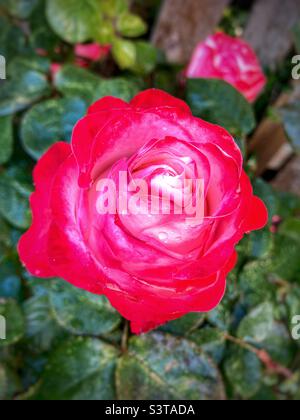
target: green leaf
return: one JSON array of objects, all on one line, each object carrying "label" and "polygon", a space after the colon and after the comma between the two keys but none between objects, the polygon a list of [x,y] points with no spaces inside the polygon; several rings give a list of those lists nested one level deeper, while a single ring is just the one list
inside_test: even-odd
[{"label": "green leaf", "polygon": [[26,341],[26,346],[21,347],[26,352],[22,354],[23,359],[22,372],[23,393],[17,395],[17,400],[30,400],[36,393],[39,388],[40,384],[40,380],[48,361],[49,354],[45,353],[37,353],[34,348],[28,346]]},{"label": "green leaf", "polygon": [[0,15],[0,54],[6,58],[6,63],[9,63],[11,59],[12,59],[19,54],[24,52],[26,49],[25,41],[25,37],[22,31],[18,26],[12,25],[10,21],[4,17]]},{"label": "green leaf", "polygon": [[45,8],[45,4],[44,0],[43,1],[39,1],[38,5],[35,9],[30,19],[30,26],[31,30],[29,36],[30,47],[35,51],[38,49],[46,50],[50,55],[55,54],[55,49],[59,46],[61,41],[59,37],[52,31],[48,23],[46,16]]},{"label": "green leaf", "polygon": [[210,323],[218,328],[223,331],[228,331],[231,325],[232,321],[232,315],[230,310],[227,306],[223,300],[213,311],[211,311],[207,314],[207,318]]},{"label": "green leaf", "polygon": [[24,109],[36,101],[49,94],[49,84],[47,78],[47,73],[49,69],[49,63],[46,59],[34,57],[33,59],[17,57],[9,63],[7,68],[8,80],[4,81],[0,93],[0,116],[4,116],[9,115]]},{"label": "green leaf", "polygon": [[242,321],[239,327],[238,332],[238,337],[255,344],[256,343],[262,343],[268,336],[272,330],[275,316],[274,312],[274,308],[272,304],[267,302],[253,309]]},{"label": "green leaf", "polygon": [[234,391],[234,393],[246,399],[253,397],[259,390],[262,382],[262,365],[255,353],[236,346],[231,346],[228,358],[224,361],[224,368],[227,379]]},{"label": "green leaf", "polygon": [[140,91],[141,83],[139,80],[131,79],[127,79],[120,77],[116,78],[101,80],[97,88],[94,93],[94,100],[100,99],[106,96],[112,96],[117,97],[124,100],[124,101],[128,102]]},{"label": "green leaf", "polygon": [[249,307],[254,307],[266,301],[274,301],[276,297],[277,287],[273,280],[271,273],[272,271],[272,261],[268,260],[261,260],[259,261],[253,261],[245,265],[239,277],[239,286],[242,292],[243,292],[245,304]]},{"label": "green leaf", "polygon": [[128,11],[129,5],[128,0],[101,0],[100,5],[102,14],[106,17],[111,18],[115,18]]},{"label": "green leaf", "polygon": [[9,346],[16,343],[21,340],[24,334],[25,330],[24,316],[21,309],[15,300],[11,299],[4,299],[0,298],[0,316],[4,317],[6,324],[6,339],[0,341],[0,348],[3,347]]},{"label": "green leaf", "polygon": [[298,281],[300,274],[300,266],[299,262],[300,248],[300,238],[286,233],[284,230],[280,230],[275,239],[275,243],[274,256],[275,254],[273,270],[277,275],[286,280],[293,281]]},{"label": "green leaf", "polygon": [[40,278],[32,277],[25,269],[23,275],[24,279],[25,279],[28,286],[32,295],[37,296],[49,296],[52,285],[58,280],[54,278],[46,281],[45,281]]},{"label": "green leaf", "polygon": [[103,45],[112,45],[116,38],[115,29],[112,22],[105,20],[103,20],[95,29],[94,33],[93,34],[93,38],[99,43]]},{"label": "green leaf", "polygon": [[70,98],[66,99],[55,99],[46,101],[36,105],[29,110],[25,115],[22,121],[21,130],[21,137],[24,149],[34,159],[39,159],[55,142],[64,140],[70,142],[73,129],[78,120],[84,116],[86,111],[86,106],[85,102],[77,98]]},{"label": "green leaf", "polygon": [[10,235],[10,231],[9,226],[5,223],[4,219],[0,216],[0,251],[1,249],[0,256],[0,263],[2,263],[5,259],[8,253],[9,253],[9,249],[12,245],[12,241]]},{"label": "green leaf", "polygon": [[271,221],[272,217],[276,215],[278,215],[279,207],[278,199],[271,185],[266,182],[262,179],[256,179],[253,184],[254,189],[254,193],[262,199],[267,207],[269,215],[269,221]]},{"label": "green leaf", "polygon": [[184,336],[188,334],[192,331],[197,328],[203,323],[205,319],[205,315],[197,313],[191,313],[184,316],[179,319],[169,322],[161,327],[160,328],[161,331],[176,335],[177,336]]},{"label": "green leaf", "polygon": [[276,391],[268,386],[264,384],[263,384],[255,395],[251,397],[251,400],[258,401],[276,401],[277,399]]},{"label": "green leaf", "polygon": [[281,226],[280,227],[280,233],[285,235],[295,240],[300,242],[300,219],[294,218],[290,218],[286,220],[285,220]]},{"label": "green leaf", "polygon": [[15,372],[9,367],[5,365],[0,364],[0,400],[8,400],[13,398],[16,393],[21,391],[22,388],[20,379],[19,378]]},{"label": "green leaf", "polygon": [[211,122],[225,127],[232,135],[241,136],[250,133],[255,127],[255,119],[253,110],[251,106],[243,96],[233,87],[222,80],[212,79],[189,79],[187,82],[187,101],[195,115]]},{"label": "green leaf", "polygon": [[[291,330],[294,326],[292,323],[294,317],[300,315],[300,287],[293,287],[289,292],[286,297],[286,302],[288,309],[289,326],[290,326]],[[299,341],[299,345],[300,347],[300,343]]]},{"label": "green leaf", "polygon": [[65,41],[74,44],[84,42],[92,38],[93,30],[95,28],[100,24],[102,19],[101,12],[101,2],[98,0],[47,0],[46,11],[48,21],[53,31]]},{"label": "green leaf", "polygon": [[129,69],[133,68],[136,64],[137,60],[137,54],[136,47],[134,43],[130,41],[120,39],[116,39],[114,43],[113,44],[112,50],[112,54],[115,60],[119,66],[122,70]]},{"label": "green leaf", "polygon": [[280,322],[274,322],[273,325],[272,330],[262,344],[263,348],[269,353],[273,360],[285,366],[289,366],[293,360],[295,355],[295,348],[294,344],[291,340],[290,333],[286,326]]},{"label": "green leaf", "polygon": [[88,71],[71,65],[65,65],[57,75],[55,79],[55,86],[60,93],[67,96],[75,96],[85,100],[88,105],[90,105],[94,102],[106,96],[114,96],[129,102],[139,91],[141,87],[139,82],[135,80],[127,79],[121,77],[109,79],[103,79]]},{"label": "green leaf", "polygon": [[267,227],[259,231],[252,232],[249,238],[248,247],[249,253],[248,255],[253,258],[262,259],[266,258],[270,256],[272,252],[274,243],[273,242],[273,236],[270,231],[271,230]]},{"label": "green leaf", "polygon": [[300,152],[300,123],[299,119],[300,109],[300,100],[299,100],[280,108],[279,112],[283,120],[285,130],[293,146],[297,152]]},{"label": "green leaf", "polygon": [[26,337],[31,340],[33,349],[36,351],[45,351],[50,350],[56,338],[62,336],[60,327],[58,326],[53,314],[48,295],[39,295],[31,298],[24,303],[24,311],[26,322]]},{"label": "green leaf", "polygon": [[10,14],[18,18],[25,19],[29,17],[37,5],[39,0],[0,0],[0,7],[2,7]]},{"label": "green leaf", "polygon": [[63,343],[51,356],[48,364],[42,377],[42,383],[35,399],[48,400],[111,400],[115,399],[114,383],[114,377],[116,364],[116,360],[118,353],[113,347],[99,340],[90,338],[74,337]]},{"label": "green leaf", "polygon": [[[174,96],[176,96],[177,92],[177,90],[176,92],[177,87],[174,82],[174,81],[177,76],[176,69],[172,68],[173,69],[165,68],[157,68],[155,72],[153,74],[153,87],[159,89],[163,90],[169,93]],[[159,53],[156,54],[159,55]]]},{"label": "green leaf", "polygon": [[283,398],[290,401],[292,400],[299,401],[300,399],[300,370],[297,370],[293,376],[282,383],[279,388],[283,395],[284,393]]},{"label": "green leaf", "polygon": [[184,339],[177,339],[172,336],[156,333],[152,333],[144,336],[131,338],[128,353],[119,360],[117,372],[117,391],[119,399],[146,400],[186,400],[197,400],[224,399],[224,390],[222,380],[218,371],[211,359],[206,355],[193,343]]},{"label": "green leaf", "polygon": [[13,298],[17,300],[21,299],[21,280],[17,272],[16,264],[11,261],[6,259],[1,263],[0,268],[0,297],[9,298]]},{"label": "green leaf", "polygon": [[294,216],[300,212],[300,197],[288,192],[276,191],[277,195],[278,205],[279,208],[278,213],[281,217],[285,219]]},{"label": "green leaf", "polygon": [[216,362],[214,363],[220,364],[225,354],[226,342],[224,335],[224,333],[216,328],[206,326],[206,327],[200,329],[195,331],[188,335],[188,339],[194,342],[208,355]]},{"label": "green leaf", "polygon": [[7,173],[0,176],[0,215],[8,222],[12,225],[16,227],[24,230],[28,228],[30,224],[31,219],[31,215],[29,207],[29,198],[31,191],[28,186],[19,181],[7,175]]},{"label": "green leaf", "polygon": [[136,74],[146,75],[152,72],[155,68],[157,63],[158,57],[157,49],[149,43],[144,41],[139,41],[135,43],[136,53],[136,64],[131,68]]},{"label": "green leaf", "polygon": [[143,20],[143,19],[138,16],[131,13],[124,13],[118,18],[116,26],[118,31],[122,36],[127,37],[139,37],[145,34],[148,30],[147,25]]},{"label": "green leaf", "polygon": [[57,90],[64,95],[70,96],[74,97],[75,96],[85,100],[87,104],[91,104],[94,98],[95,92],[101,80],[99,77],[87,70],[71,65],[65,65],[57,74],[54,81],[54,84]]},{"label": "green leaf", "polygon": [[10,116],[6,116],[4,117],[0,117],[0,165],[4,164],[9,161],[13,151],[13,134],[12,117]]},{"label": "green leaf", "polygon": [[121,317],[112,307],[104,296],[96,296],[82,290],[77,289],[70,285],[62,281],[57,281],[51,289],[50,296],[50,301],[53,314],[59,325],[71,333],[81,335],[86,335],[99,336],[107,334],[117,328],[121,321]]},{"label": "green leaf", "polygon": [[254,345],[267,351],[275,361],[287,365],[290,363],[293,357],[293,347],[291,342],[289,333],[284,325],[276,321],[275,315],[275,308],[273,304],[267,302],[255,308],[243,319],[238,329],[238,337]]}]

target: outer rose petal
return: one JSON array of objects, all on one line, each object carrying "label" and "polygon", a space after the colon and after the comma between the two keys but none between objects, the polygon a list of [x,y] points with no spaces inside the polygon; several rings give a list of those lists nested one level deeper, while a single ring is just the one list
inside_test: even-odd
[{"label": "outer rose petal", "polygon": [[54,273],[49,264],[49,260],[47,250],[47,244],[49,229],[52,217],[51,213],[50,204],[51,191],[54,177],[62,164],[68,157],[71,153],[70,145],[66,143],[56,143],[39,161],[35,169],[33,174],[36,190],[31,197],[31,205],[33,216],[33,222],[31,227],[22,237],[18,245],[18,251],[22,262],[33,275],[40,277],[53,277]]},{"label": "outer rose petal", "polygon": [[75,158],[72,154],[61,166],[56,174],[52,189],[51,204],[53,219],[49,229],[48,248],[49,261],[56,276],[61,277],[65,279],[77,287],[82,288],[96,294],[101,294],[103,289],[103,282],[105,277],[101,268],[94,259],[85,241],[80,228],[79,218],[80,210],[78,210],[77,205],[80,193],[77,182],[78,174],[78,169]]},{"label": "outer rose petal", "polygon": [[97,101],[89,107],[88,112],[88,114],[92,114],[97,113],[102,111],[115,110],[123,110],[128,109],[130,108],[128,104],[124,101],[118,98],[108,96],[101,99]]},{"label": "outer rose petal", "polygon": [[249,233],[256,230],[259,230],[265,227],[268,221],[268,212],[266,206],[261,199],[255,196],[254,196],[249,206],[249,212],[244,227],[246,233]]},{"label": "outer rose petal", "polygon": [[181,110],[186,113],[190,115],[192,114],[190,109],[187,104],[183,101],[178,99],[163,91],[156,89],[149,89],[135,96],[130,103],[133,108],[145,110],[149,111],[154,110],[160,108],[176,108],[177,110]]},{"label": "outer rose petal", "polygon": [[[103,103],[100,101],[95,103],[89,110],[89,114],[78,122],[74,128],[72,138],[72,149],[80,169],[79,184],[80,188],[86,188],[90,186],[91,182],[91,173],[90,162],[94,143],[98,133],[106,127],[111,125],[112,121],[116,121],[123,116],[124,110],[121,106],[116,107],[116,101],[106,97]],[[109,104],[114,106],[103,111],[99,111],[104,104]],[[120,105],[119,100],[117,105]]]},{"label": "outer rose petal", "polygon": [[216,275],[210,285],[202,289],[199,286],[198,291],[193,290],[183,294],[170,290],[170,294],[163,297],[160,289],[153,288],[152,293],[148,294],[146,290],[136,298],[132,295],[128,295],[112,290],[107,290],[106,294],[112,304],[123,316],[131,321],[131,329],[133,333],[138,334],[145,333],[165,323],[179,318],[191,312],[208,312],[214,309],[220,302],[224,295],[226,287],[226,276],[235,266],[237,258],[236,252],[234,252],[229,260],[223,270]]}]

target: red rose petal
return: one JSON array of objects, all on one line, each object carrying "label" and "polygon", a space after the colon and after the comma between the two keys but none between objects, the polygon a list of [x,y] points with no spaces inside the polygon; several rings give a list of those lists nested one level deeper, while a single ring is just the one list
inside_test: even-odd
[{"label": "red rose petal", "polygon": [[178,99],[163,91],[158,89],[149,89],[137,95],[130,103],[132,107],[136,109],[140,109],[149,111],[153,109],[154,110],[158,108],[175,108],[184,112],[191,115],[191,111],[187,104],[183,101]]},{"label": "red rose petal", "polygon": [[18,250],[21,260],[30,273],[38,277],[53,277],[54,273],[48,262],[47,244],[49,229],[52,218],[50,206],[51,192],[54,177],[62,164],[68,157],[71,153],[71,149],[69,145],[65,143],[56,143],[39,161],[34,171],[34,181],[36,190],[32,195],[30,200],[33,216],[33,220],[31,228],[23,235],[18,245]]}]

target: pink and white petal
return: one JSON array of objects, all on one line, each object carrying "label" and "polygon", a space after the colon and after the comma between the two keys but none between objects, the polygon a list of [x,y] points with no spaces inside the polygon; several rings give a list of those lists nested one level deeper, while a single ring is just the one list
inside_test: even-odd
[{"label": "pink and white petal", "polygon": [[169,136],[178,138],[182,140],[191,141],[191,137],[186,130],[181,127],[176,121],[161,117],[152,113],[143,113],[132,111],[117,117],[104,127],[98,134],[94,141],[89,165],[86,171],[91,172],[93,180],[97,179],[104,172],[119,160],[130,157],[135,153],[143,146],[151,140],[156,139],[161,139],[165,138],[166,132]]},{"label": "pink and white petal", "polygon": [[[167,120],[177,126],[177,131],[180,128],[185,135],[184,137],[170,133],[166,129],[165,131],[168,136],[172,137],[176,137],[181,140],[189,141],[198,144],[213,144],[221,149],[226,154],[230,157],[235,160],[241,174],[243,167],[243,158],[239,147],[232,136],[223,128],[217,125],[212,124],[200,119],[186,113],[180,113],[178,109],[159,108],[155,109],[150,110],[159,116],[163,119],[161,123],[163,125],[163,120]],[[153,138],[159,138],[158,136]]]},{"label": "pink and white petal", "polygon": [[47,251],[49,258],[49,262],[55,275],[63,278],[75,286],[97,294],[101,294],[105,277],[102,267],[97,263],[85,241],[80,228],[80,208],[78,206],[81,192],[77,185],[78,169],[75,158],[72,154],[61,166],[56,174],[52,189],[51,204],[51,208],[53,216],[53,220],[50,226],[47,245]]},{"label": "pink and white petal", "polygon": [[32,195],[30,199],[31,207],[33,215],[33,219],[31,227],[21,238],[18,245],[18,250],[21,261],[32,275],[47,278],[55,275],[48,261],[47,246],[47,242],[52,215],[50,207],[50,200],[53,180],[59,168],[72,152],[69,144],[60,142],[51,147],[49,151],[40,159],[34,171],[33,177],[36,190]]},{"label": "pink and white petal", "polygon": [[76,287],[99,295],[103,293],[103,285],[105,284],[106,278],[102,269],[93,258],[90,252],[82,238],[81,234],[77,226],[73,225],[62,230],[54,221],[50,226],[48,238],[48,246],[47,250],[49,258],[49,262],[55,275],[64,279]]},{"label": "pink and white petal", "polygon": [[215,144],[205,143],[207,144],[199,145],[199,149],[207,158],[210,164],[211,172],[210,182],[206,198],[207,204],[206,218],[213,218],[223,216],[232,213],[240,203],[240,195],[238,192],[240,185],[240,169],[237,164],[236,161]]},{"label": "pink and white petal", "polygon": [[[81,188],[88,188],[91,183],[91,174],[90,161],[91,159],[93,146],[98,134],[106,127],[117,123],[124,113],[124,110],[120,109],[113,110],[109,109],[100,111],[94,114],[92,112],[83,118],[75,125],[72,136],[72,149],[77,161],[80,170],[78,183]],[[99,101],[99,107],[104,102]],[[93,106],[97,108],[97,103]]]}]

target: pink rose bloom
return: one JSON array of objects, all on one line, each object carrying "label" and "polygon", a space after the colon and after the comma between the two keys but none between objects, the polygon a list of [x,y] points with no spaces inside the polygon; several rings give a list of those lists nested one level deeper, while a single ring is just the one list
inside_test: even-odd
[{"label": "pink rose bloom", "polygon": [[205,78],[220,79],[225,81],[235,87],[240,93],[244,95],[249,102],[254,102],[262,92],[266,84],[266,78],[256,55],[250,45],[242,39],[229,36],[220,32],[209,37],[197,46],[186,71],[187,78]]},{"label": "pink rose bloom", "polygon": [[[225,293],[227,275],[234,267],[237,259],[236,246],[245,234],[265,226],[269,217],[264,203],[254,195],[250,180],[243,169],[243,160],[240,150],[229,133],[222,128],[194,117],[186,104],[162,91],[152,89],[141,93],[128,103],[113,97],[103,98],[90,107],[86,116],[78,122],[74,129],[71,144],[58,142],[40,159],[34,171],[35,191],[30,199],[33,216],[32,226],[23,236],[18,247],[20,258],[31,274],[43,278],[59,277],[79,288],[107,297],[111,303],[131,324],[132,332],[140,334],[191,312],[208,312],[219,304]],[[98,185],[105,180],[111,182],[122,195],[114,202],[122,205],[110,213],[99,212],[99,203],[104,192]],[[135,188],[141,189],[143,202],[147,210],[141,214],[123,210],[131,200],[131,195],[125,195],[118,179],[126,174],[125,187],[133,183],[132,195]],[[172,196],[172,211],[158,213],[149,210],[154,198]],[[187,211],[198,195],[197,182],[203,180],[201,215],[198,219],[196,210]],[[180,183],[191,180],[181,196]],[[146,185],[145,190],[141,185],[142,180]]]}]

